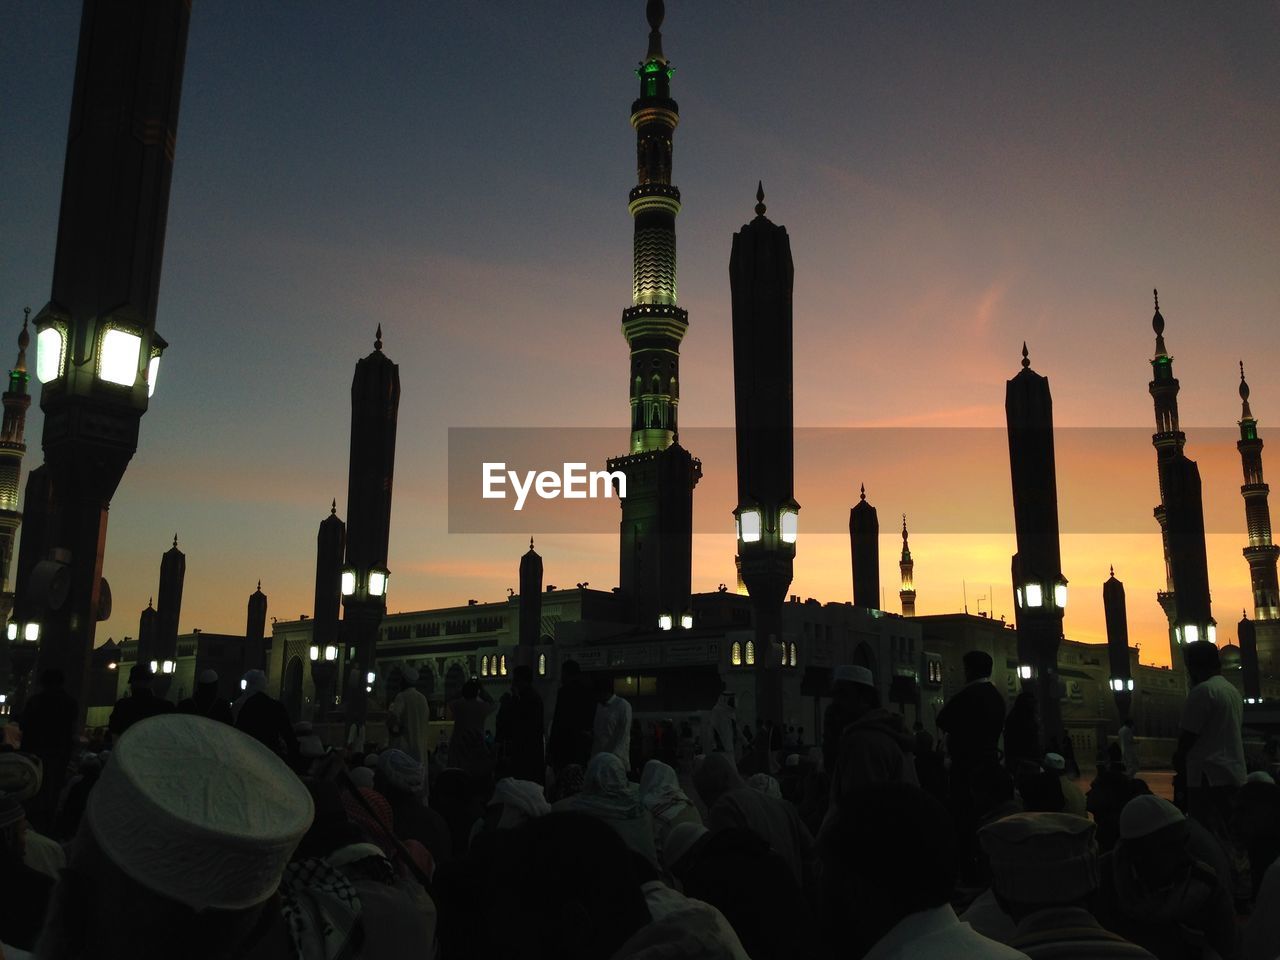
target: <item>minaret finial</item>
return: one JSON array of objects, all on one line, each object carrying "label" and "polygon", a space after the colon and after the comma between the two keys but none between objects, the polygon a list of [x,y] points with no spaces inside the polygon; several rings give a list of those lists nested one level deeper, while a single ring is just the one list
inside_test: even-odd
[{"label": "minaret finial", "polygon": [[380,323],[376,327],[375,342],[375,351],[382,351],[382,332]]},{"label": "minaret finial", "polygon": [[1030,364],[1028,347],[1026,341],[1024,340],[1022,348],[1022,356],[1021,365],[1024,369],[1029,368]]},{"label": "minaret finial", "polygon": [[907,517],[904,512],[902,515],[902,537],[905,543],[908,538],[907,521]]},{"label": "minaret finial", "polygon": [[331,503],[331,515],[336,516],[336,496]]},{"label": "minaret finial", "polygon": [[1152,321],[1152,326],[1156,336],[1156,357],[1167,356],[1167,350],[1164,342],[1163,335],[1165,327],[1165,321],[1159,309],[1158,294],[1158,289],[1153,288],[1153,297],[1155,309]]},{"label": "minaret finial", "polygon": [[1252,415],[1249,403],[1250,389],[1245,378],[1243,360],[1239,361],[1240,375],[1239,395],[1242,402],[1242,420],[1252,419]]},{"label": "minaret finial", "polygon": [[154,597],[152,596],[153,597],[149,597],[148,603],[148,607],[149,609],[153,608]]},{"label": "minaret finial", "polygon": [[175,531],[173,538],[173,548],[177,549],[178,543],[178,536]]},{"label": "minaret finial", "polygon": [[663,0],[648,0],[646,7],[646,16],[650,27],[649,44],[646,59],[667,62],[662,50],[660,29],[665,15],[665,5]]},{"label": "minaret finial", "polygon": [[865,483],[860,484],[860,500],[865,502],[866,498]]},{"label": "minaret finial", "polygon": [[764,193],[761,179],[759,182],[756,196],[755,214],[759,217],[763,217],[767,208],[764,203]]},{"label": "minaret finial", "polygon": [[1110,577],[1113,578],[1115,577],[1114,564],[1110,565]]},{"label": "minaret finial", "polygon": [[534,550],[534,538],[532,535],[530,538],[529,548],[531,551]]},{"label": "minaret finial", "polygon": [[261,593],[261,580],[259,579],[257,583],[257,591]]},{"label": "minaret finial", "polygon": [[26,351],[30,342],[30,335],[28,330],[30,307],[24,308],[24,317],[23,326],[18,338],[19,354],[14,369],[14,373],[26,373]]}]

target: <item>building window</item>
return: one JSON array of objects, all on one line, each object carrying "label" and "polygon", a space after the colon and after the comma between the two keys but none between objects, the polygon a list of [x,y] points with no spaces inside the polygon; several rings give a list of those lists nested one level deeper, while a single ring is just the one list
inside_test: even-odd
[{"label": "building window", "polygon": [[507,666],[506,659],[505,655],[501,655],[500,660],[500,666],[499,671],[501,676],[506,676],[508,671],[507,670]]},{"label": "building window", "polygon": [[755,665],[755,646],[753,640],[747,640],[745,646],[745,663],[748,665]]},{"label": "building window", "polygon": [[731,646],[731,664],[734,666],[742,666],[742,645],[739,641],[734,641]]},{"label": "building window", "polygon": [[486,678],[489,674],[489,657],[486,655],[482,657],[481,666],[481,676]]},{"label": "building window", "polygon": [[787,661],[790,667],[794,667],[798,666],[797,645],[793,642],[788,645],[787,652]]},{"label": "building window", "polygon": [[545,653],[540,653],[538,660],[538,676],[546,676],[547,668],[547,658]]}]

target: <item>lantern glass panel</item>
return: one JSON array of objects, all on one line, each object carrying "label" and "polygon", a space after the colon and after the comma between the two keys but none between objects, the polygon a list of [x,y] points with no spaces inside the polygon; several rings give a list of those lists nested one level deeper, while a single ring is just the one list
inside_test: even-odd
[{"label": "lantern glass panel", "polygon": [[132,386],[136,382],[142,341],[139,335],[117,328],[111,328],[106,331],[101,342],[98,376],[105,381],[125,386]]}]

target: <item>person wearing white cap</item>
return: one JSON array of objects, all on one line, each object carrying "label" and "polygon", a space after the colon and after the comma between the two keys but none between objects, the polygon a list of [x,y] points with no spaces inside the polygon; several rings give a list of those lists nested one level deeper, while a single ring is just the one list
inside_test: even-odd
[{"label": "person wearing white cap", "polygon": [[1114,849],[1099,859],[1099,890],[1095,903],[1095,915],[1106,928],[1161,958],[1239,957],[1238,933],[1229,885],[1209,864],[1194,856],[1190,822],[1178,808],[1164,799],[1147,793],[1129,800],[1119,813],[1119,838]]},{"label": "person wearing white cap", "polygon": [[1007,943],[1034,960],[1105,960],[1109,958],[1154,959],[1148,951],[1103,928],[1093,916],[1088,906],[1098,885],[1097,846],[1094,839],[1095,826],[1091,820],[1068,813],[1017,813],[983,826],[978,835],[992,872],[992,891],[999,906],[1017,925]]},{"label": "person wearing white cap", "polygon": [[846,726],[866,711],[855,701],[859,696],[859,688],[874,688],[874,677],[868,668],[857,665],[841,665],[836,667],[833,675],[831,691],[832,702],[826,707],[823,717],[822,738],[823,768],[830,774],[835,771],[838,758],[840,741]]},{"label": "person wearing white cap", "polygon": [[312,796],[281,759],[261,744],[225,725],[202,717],[175,714],[140,721],[121,737],[91,794],[69,867],[60,882],[36,952],[44,960],[66,960],[89,956],[105,958],[285,956],[290,935],[274,899],[287,863],[313,819]]},{"label": "person wearing white cap", "polygon": [[1088,817],[1087,804],[1084,794],[1067,773],[1067,765],[1066,760],[1060,753],[1050,752],[1043,757],[1043,767],[1057,776],[1063,799],[1062,812],[1082,817]]},{"label": "person wearing white cap", "polygon": [[836,805],[868,783],[893,781],[913,783],[917,781],[914,759],[915,736],[906,728],[901,714],[884,709],[881,705],[879,693],[867,668],[855,666],[847,669],[855,673],[848,683],[843,705],[845,724],[839,743],[834,766],[830,769],[832,806]]},{"label": "person wearing white cap", "polygon": [[392,675],[399,677],[399,689],[388,707],[387,722],[392,744],[420,762],[425,762],[429,752],[430,705],[427,699],[417,687],[420,671],[406,664]]},{"label": "person wearing white cap", "polygon": [[219,675],[214,669],[206,669],[200,673],[197,684],[192,696],[179,702],[177,706],[177,712],[203,716],[229,724],[234,723],[229,702],[219,694]]}]

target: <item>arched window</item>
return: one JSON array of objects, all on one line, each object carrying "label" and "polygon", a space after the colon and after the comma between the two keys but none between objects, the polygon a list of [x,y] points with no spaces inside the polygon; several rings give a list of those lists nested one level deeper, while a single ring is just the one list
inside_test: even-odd
[{"label": "arched window", "polygon": [[789,666],[794,667],[798,666],[797,645],[793,642],[788,645],[788,660]]},{"label": "arched window", "polygon": [[546,676],[547,668],[547,657],[545,653],[540,653],[538,659],[538,676]]},{"label": "arched window", "polygon": [[481,666],[481,676],[486,678],[489,674],[489,657],[486,655],[482,657]]},{"label": "arched window", "polygon": [[505,655],[501,655],[500,660],[500,666],[499,671],[501,676],[507,676],[507,666],[506,659]]},{"label": "arched window", "polygon": [[742,665],[742,646],[740,642],[734,641],[731,646],[731,664],[734,666],[738,666]]},{"label": "arched window", "polygon": [[755,646],[753,640],[747,640],[745,646],[745,661],[747,665],[755,665]]}]

